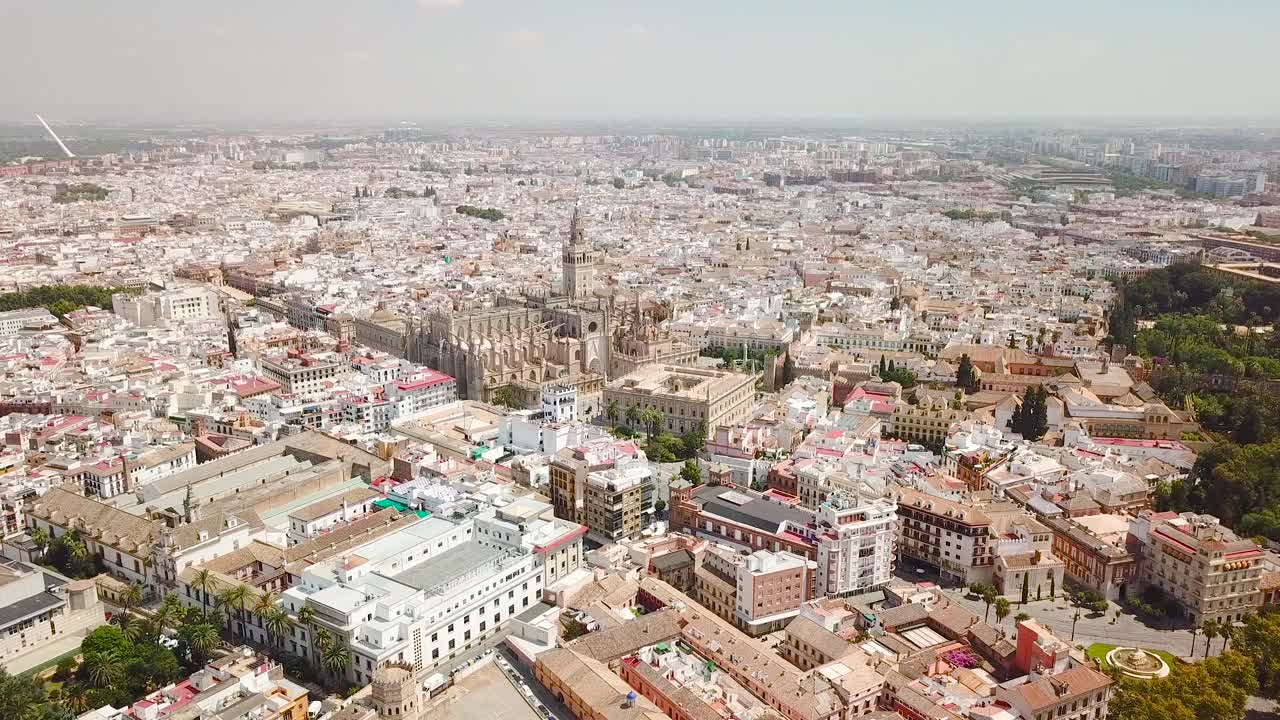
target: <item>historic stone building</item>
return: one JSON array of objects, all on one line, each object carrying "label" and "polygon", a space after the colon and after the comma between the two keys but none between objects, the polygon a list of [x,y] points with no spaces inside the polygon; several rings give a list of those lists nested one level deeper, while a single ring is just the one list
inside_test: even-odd
[{"label": "historic stone building", "polygon": [[611,302],[595,296],[595,278],[601,255],[585,238],[584,226],[576,209],[563,250],[563,294],[546,296],[500,297],[492,307],[458,307],[409,321],[407,352],[410,359],[456,377],[461,397],[489,401],[499,389],[510,386],[525,403],[537,402],[543,385],[553,383],[571,386],[577,390],[579,417],[586,419],[600,413],[603,384],[609,372]]}]

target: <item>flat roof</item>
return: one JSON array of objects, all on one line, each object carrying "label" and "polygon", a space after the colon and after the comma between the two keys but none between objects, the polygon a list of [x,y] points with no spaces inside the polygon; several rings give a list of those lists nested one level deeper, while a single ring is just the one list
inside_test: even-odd
[{"label": "flat roof", "polygon": [[474,540],[448,550],[439,556],[429,559],[396,575],[390,577],[397,582],[431,593],[435,589],[446,585],[505,556],[506,552],[500,549],[484,545]]}]

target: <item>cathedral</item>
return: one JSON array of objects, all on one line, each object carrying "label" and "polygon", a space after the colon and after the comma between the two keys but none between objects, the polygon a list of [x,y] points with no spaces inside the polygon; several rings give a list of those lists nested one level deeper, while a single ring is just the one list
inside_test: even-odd
[{"label": "cathedral", "polygon": [[406,355],[412,360],[456,377],[460,396],[489,402],[500,388],[509,387],[526,406],[538,402],[544,384],[566,385],[577,390],[579,417],[590,418],[601,412],[600,401],[609,366],[611,302],[595,296],[596,276],[602,264],[602,253],[586,240],[583,220],[576,208],[562,251],[563,274],[562,293],[549,296],[499,297],[495,306],[437,311],[409,322]]},{"label": "cathedral", "polygon": [[488,307],[460,307],[432,313],[407,321],[404,356],[455,377],[460,397],[491,402],[500,389],[509,388],[526,407],[538,404],[544,385],[569,386],[577,391],[577,417],[588,420],[601,413],[604,382],[650,363],[692,365],[697,355],[696,349],[672,339],[660,330],[658,317],[641,312],[638,297],[633,308],[615,308],[612,291],[602,298],[598,293],[598,276],[603,270],[603,254],[586,238],[584,221],[576,208],[562,247],[562,292],[544,297],[526,295],[500,298]]}]

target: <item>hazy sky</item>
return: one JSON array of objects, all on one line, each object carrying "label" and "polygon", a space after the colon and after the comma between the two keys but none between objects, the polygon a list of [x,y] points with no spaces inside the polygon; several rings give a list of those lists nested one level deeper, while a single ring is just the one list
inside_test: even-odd
[{"label": "hazy sky", "polygon": [[1054,116],[1280,116],[1275,33],[1280,24],[1280,0],[1069,0],[831,0],[251,0],[7,0],[0,11],[8,31],[0,51],[0,119],[28,119],[36,110],[57,120],[138,119],[386,120],[572,118],[612,119],[1011,118]]}]

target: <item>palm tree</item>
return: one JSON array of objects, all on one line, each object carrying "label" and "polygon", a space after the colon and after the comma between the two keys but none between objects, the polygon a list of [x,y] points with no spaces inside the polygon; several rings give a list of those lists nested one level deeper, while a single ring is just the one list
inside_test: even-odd
[{"label": "palm tree", "polygon": [[1015,623],[1021,623],[1027,620],[1031,619],[1031,614],[1024,612],[1020,612],[1014,617]]},{"label": "palm tree", "polygon": [[[218,595],[217,602],[221,607],[228,609],[229,619],[233,617],[243,625],[243,612],[248,605],[250,597],[249,589],[243,585],[236,585],[228,588]],[[240,635],[233,629],[233,635]]]},{"label": "palm tree", "polygon": [[657,435],[661,423],[663,419],[663,414],[655,408],[650,407],[642,410],[640,414],[640,421],[646,426],[649,437],[653,437]]},{"label": "palm tree", "polygon": [[189,647],[198,654],[201,666],[210,652],[220,644],[220,638],[216,627],[207,623],[201,623],[192,626],[186,631]]},{"label": "palm tree", "polygon": [[131,609],[142,604],[144,595],[144,590],[140,583],[135,582],[131,584],[121,593],[119,598],[121,607],[123,613],[128,614]]},{"label": "palm tree", "polygon": [[1236,629],[1233,623],[1229,621],[1224,621],[1219,624],[1219,634],[1223,639],[1222,652],[1226,652],[1229,644],[1233,637]]},{"label": "palm tree", "polygon": [[313,636],[313,643],[316,648],[322,652],[328,649],[333,643],[333,636],[325,629],[321,628],[314,631]]},{"label": "palm tree", "polygon": [[606,406],[606,416],[610,425],[612,426],[616,426],[620,411],[619,404],[616,399],[611,399]]},{"label": "palm tree", "polygon": [[117,684],[122,678],[124,673],[124,667],[119,657],[114,650],[92,654],[86,660],[87,671],[89,680],[95,687],[104,688]]},{"label": "palm tree", "polygon": [[984,622],[988,621],[992,604],[998,599],[998,594],[996,588],[990,585],[982,585],[980,595],[986,607],[986,611],[984,617]]},{"label": "palm tree", "polygon": [[1192,636],[1192,644],[1190,653],[1190,657],[1194,658],[1195,648],[1196,641],[1197,635],[1201,629],[1201,624],[1196,624],[1191,628]]},{"label": "palm tree", "polygon": [[1011,613],[1011,603],[1006,599],[1002,597],[996,600],[995,605],[997,620],[998,625],[1002,623],[1005,618]]},{"label": "palm tree", "polygon": [[253,612],[257,617],[258,624],[266,631],[266,617],[275,610],[280,597],[278,592],[272,591],[265,591],[257,595],[253,603]]},{"label": "palm tree", "polygon": [[297,619],[298,623],[309,626],[313,625],[315,620],[315,611],[308,605],[304,605],[297,611]]},{"label": "palm tree", "polygon": [[153,614],[153,618],[162,632],[164,628],[176,626],[180,622],[183,609],[176,595],[171,594],[165,596],[160,605]]},{"label": "palm tree", "polygon": [[276,645],[282,645],[284,637],[292,633],[294,621],[285,609],[281,607],[272,607],[263,617],[264,627]]},{"label": "palm tree", "polygon": [[40,527],[36,527],[29,533],[33,543],[36,545],[42,556],[49,545],[50,539],[46,531]]},{"label": "palm tree", "polygon": [[217,585],[216,578],[210,570],[206,569],[201,569],[196,574],[191,583],[191,587],[197,590],[202,594],[199,599],[202,605],[206,606],[213,605],[210,601],[210,596]]},{"label": "palm tree", "polygon": [[321,656],[321,663],[324,668],[337,679],[341,677],[341,673],[345,671],[350,664],[350,655],[346,645],[339,642],[330,642],[324,649]]},{"label": "palm tree", "polygon": [[625,416],[628,426],[635,428],[634,427],[640,424],[642,411],[638,405],[632,405],[625,411]]},{"label": "palm tree", "polygon": [[82,714],[88,710],[88,691],[82,683],[78,682],[68,682],[62,686],[63,700],[63,704],[70,710],[78,715]]},{"label": "palm tree", "polygon": [[1202,622],[1202,629],[1206,639],[1204,655],[1207,658],[1213,639],[1219,636],[1219,624],[1216,620],[1210,619]]}]

